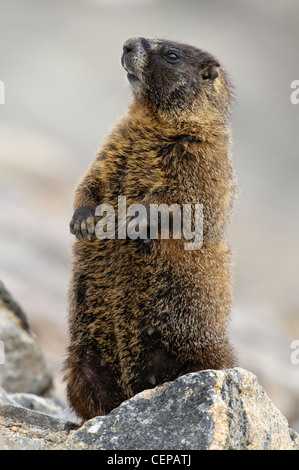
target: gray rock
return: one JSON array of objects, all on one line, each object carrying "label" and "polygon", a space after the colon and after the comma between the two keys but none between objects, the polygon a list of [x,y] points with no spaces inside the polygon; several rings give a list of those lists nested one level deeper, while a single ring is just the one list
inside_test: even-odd
[{"label": "gray rock", "polygon": [[[15,393],[13,394],[8,394],[7,397],[14,405],[19,406],[42,413],[45,413],[54,417],[57,419],[69,422],[76,425],[79,425],[81,421],[71,409],[67,408],[56,399],[54,398],[47,398],[38,396],[33,394],[21,393]],[[71,425],[71,427],[77,427],[75,426]]]},{"label": "gray rock", "polygon": [[[76,423],[63,419],[62,410],[57,407],[55,410],[54,403],[47,404],[39,397],[34,397],[34,402],[42,402],[43,406],[42,407],[43,411],[37,411],[31,408],[28,408],[20,405],[17,400],[21,401],[21,394],[13,395],[7,394],[4,390],[0,388],[0,416],[4,418],[8,418],[14,422],[21,423],[25,423],[50,431],[69,431],[78,427]],[[33,400],[29,401],[28,397],[22,397],[23,403],[27,398],[27,404],[31,407]],[[44,412],[49,410],[49,407],[52,413]],[[39,408],[41,408],[41,404],[39,404]]]},{"label": "gray rock", "polygon": [[0,283],[0,344],[1,348],[0,375],[0,386],[9,392],[26,392],[41,395],[51,390],[52,386],[52,372],[43,354],[36,338],[29,328],[25,314],[21,308],[9,293],[2,283]]},{"label": "gray rock", "polygon": [[240,368],[219,371],[209,370],[185,375],[176,380],[150,390],[146,390],[123,403],[108,415],[94,418],[79,427],[78,420],[63,420],[63,411],[55,401],[28,394],[9,394],[0,389],[0,448],[31,449],[92,450],[200,450],[299,450],[299,435],[289,427],[287,420],[273,404],[259,384],[253,374]]},{"label": "gray rock", "polygon": [[57,445],[61,446],[71,431],[78,428],[78,419],[68,410],[63,409],[54,399],[45,398],[29,394],[9,394],[0,388],[0,450],[46,450],[55,448]]},{"label": "gray rock", "polygon": [[64,448],[71,449],[148,450],[241,450],[299,450],[298,434],[289,429],[288,422],[267,396],[254,375],[240,368],[235,369],[218,371],[210,370],[185,375],[173,382],[142,392],[122,404],[105,417],[97,417],[88,421],[65,441]]}]

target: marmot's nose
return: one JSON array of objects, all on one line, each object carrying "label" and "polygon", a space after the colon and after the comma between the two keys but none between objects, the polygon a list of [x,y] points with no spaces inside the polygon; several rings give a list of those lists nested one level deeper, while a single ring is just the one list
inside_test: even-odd
[{"label": "marmot's nose", "polygon": [[126,41],[123,46],[123,52],[126,54],[133,51],[137,49],[138,45],[140,45],[141,41],[141,38],[137,38],[139,37],[135,38],[131,38]]}]

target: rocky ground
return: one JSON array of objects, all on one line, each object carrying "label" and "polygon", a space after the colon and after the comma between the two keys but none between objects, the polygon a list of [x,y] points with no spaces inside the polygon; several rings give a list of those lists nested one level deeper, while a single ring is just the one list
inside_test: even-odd
[{"label": "rocky ground", "polygon": [[74,413],[58,400],[53,382],[51,371],[36,339],[30,329],[25,314],[1,282],[0,287],[0,336],[4,349],[0,363],[0,449],[5,450],[189,450],[299,450],[299,435],[290,428],[287,420],[271,401],[252,373],[241,368],[218,371],[210,370],[185,375],[174,381],[140,393],[123,403],[106,416],[94,418],[82,423]]}]

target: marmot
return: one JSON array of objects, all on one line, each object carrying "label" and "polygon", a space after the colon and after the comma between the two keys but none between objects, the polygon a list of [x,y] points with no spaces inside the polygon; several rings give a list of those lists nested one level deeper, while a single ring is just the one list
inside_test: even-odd
[{"label": "marmot", "polygon": [[[133,95],[133,101],[125,115],[114,127],[76,188],[74,200],[74,214],[70,225],[71,231],[76,237],[73,248],[74,259],[69,294],[69,344],[65,370],[68,400],[74,409],[83,420],[108,413],[122,402],[143,390],[174,379],[185,373],[207,369],[230,368],[236,366],[236,355],[229,342],[227,328],[232,305],[231,256],[224,234],[232,207],[236,185],[230,154],[231,145],[229,119],[233,94],[230,79],[220,63],[210,54],[193,46],[160,39],[132,38],[124,43],[121,64],[126,71]],[[186,250],[182,239],[155,239],[147,240],[117,237],[100,240],[95,234],[96,219],[95,210],[99,204],[110,204],[117,210],[118,196],[125,196],[127,205],[139,203],[148,207],[152,204],[203,204],[203,244],[199,250]]]}]

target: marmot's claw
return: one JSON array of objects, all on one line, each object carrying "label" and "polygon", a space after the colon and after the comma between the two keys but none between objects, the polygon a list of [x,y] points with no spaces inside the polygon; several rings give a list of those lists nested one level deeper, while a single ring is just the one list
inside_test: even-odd
[{"label": "marmot's claw", "polygon": [[94,209],[90,207],[82,207],[76,210],[70,223],[70,232],[77,237],[80,241],[87,240],[87,241],[91,240],[91,234],[93,234],[95,230],[95,216]]}]

